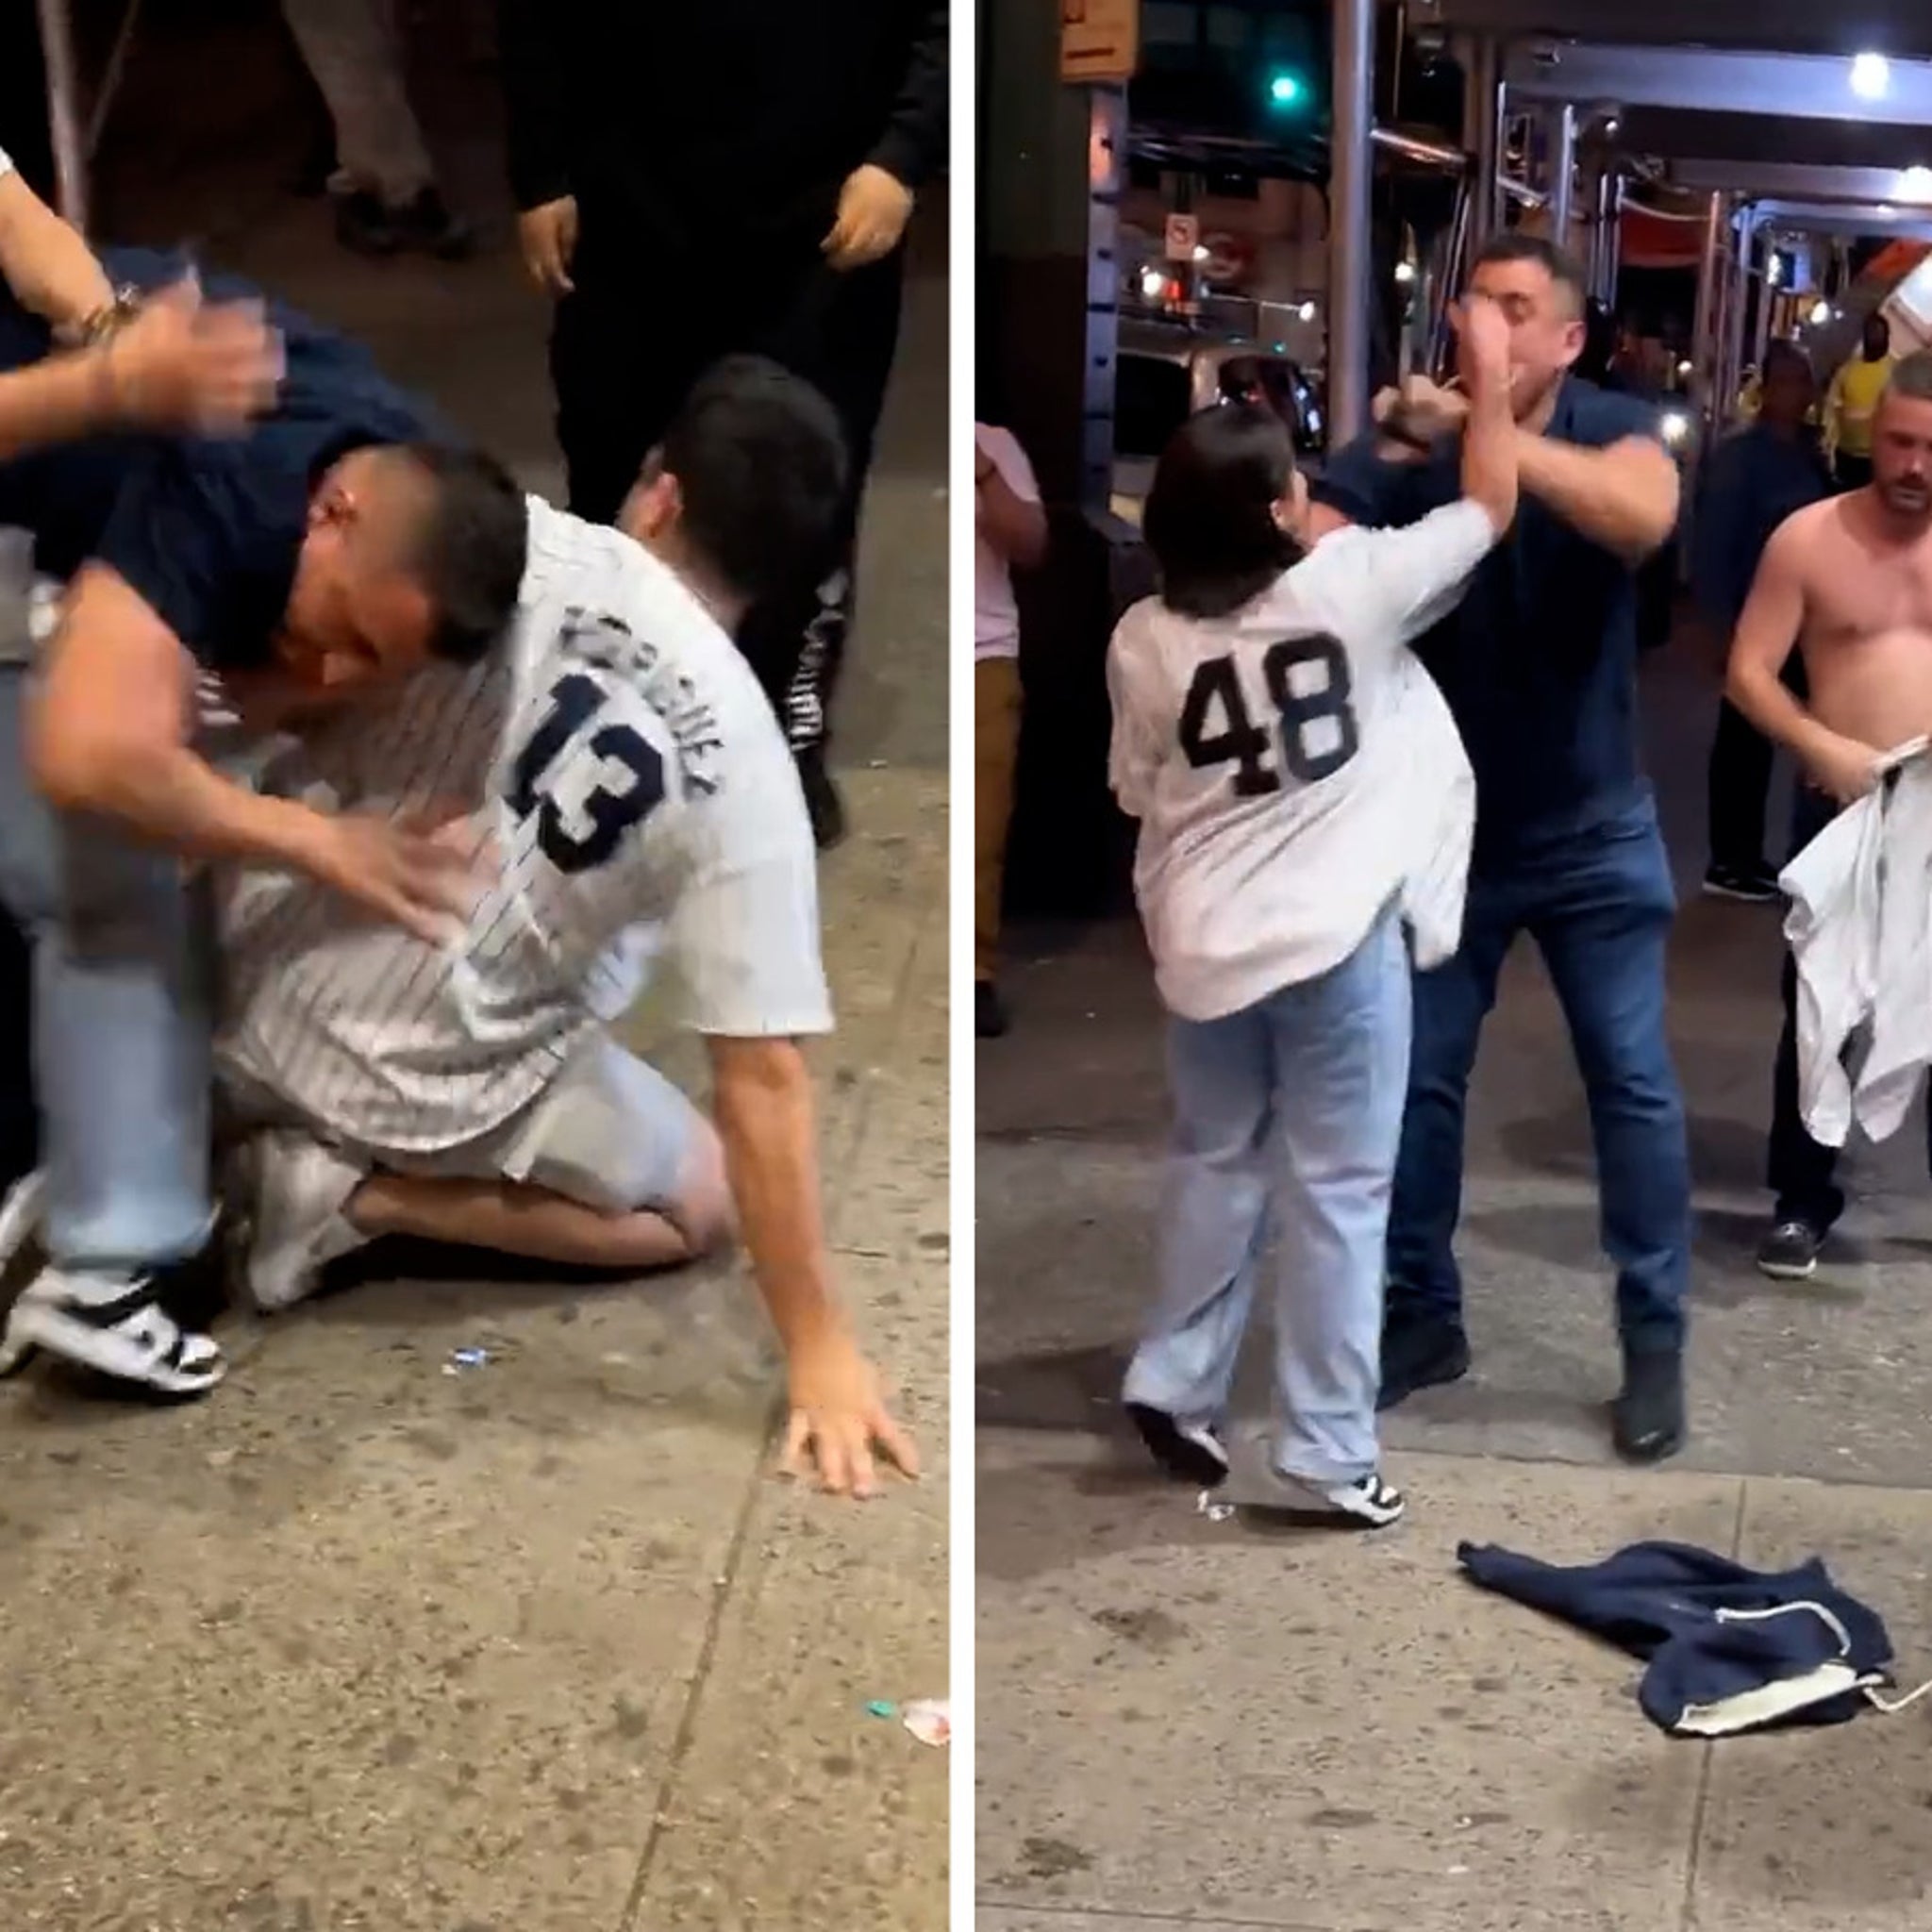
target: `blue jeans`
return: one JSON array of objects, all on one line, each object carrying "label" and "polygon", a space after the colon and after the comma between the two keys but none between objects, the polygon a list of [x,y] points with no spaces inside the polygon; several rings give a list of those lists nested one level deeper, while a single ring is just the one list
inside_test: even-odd
[{"label": "blue jeans", "polygon": [[1676,901],[1654,804],[1647,800],[1615,821],[1473,872],[1461,948],[1452,961],[1416,978],[1413,1058],[1389,1240],[1389,1298],[1391,1318],[1461,1321],[1462,1289],[1453,1246],[1461,1203],[1467,1091],[1483,1021],[1493,1004],[1500,967],[1518,933],[1526,930],[1540,946],[1566,1019],[1587,1094],[1597,1159],[1603,1246],[1618,1271],[1617,1307],[1623,1341],[1633,1352],[1665,1351],[1682,1346],[1690,1267],[1690,1184],[1685,1115],[1665,1024],[1666,945]]},{"label": "blue jeans", "polygon": [[1273,1205],[1278,1239],[1275,1370],[1280,1429],[1274,1459],[1286,1474],[1326,1484],[1352,1481],[1375,1470],[1383,1256],[1409,1045],[1409,967],[1402,925],[1391,910],[1347,960],[1318,979],[1285,988],[1257,1005],[1215,1022],[1171,1022],[1170,1069],[1175,1121],[1160,1219],[1160,1297],[1127,1375],[1124,1397],[1192,1422],[1219,1421],[1225,1414]]},{"label": "blue jeans", "polygon": [[44,1240],[50,1257],[62,1266],[135,1272],[187,1257],[203,1246],[213,1220],[209,1188],[210,982],[207,927],[178,859],[124,839],[114,828],[54,814],[33,788],[25,771],[23,708],[28,673],[19,664],[0,664],[0,896],[33,940],[35,1064],[47,1191]]}]

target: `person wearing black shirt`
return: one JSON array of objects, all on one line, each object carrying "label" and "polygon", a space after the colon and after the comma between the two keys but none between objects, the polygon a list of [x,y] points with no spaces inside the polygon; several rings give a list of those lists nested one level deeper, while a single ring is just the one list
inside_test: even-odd
[{"label": "person wearing black shirt", "polygon": [[[318,706],[377,704],[430,658],[481,658],[514,612],[525,561],[527,511],[514,482],[491,460],[439,439],[425,414],[342,339],[271,304],[285,362],[275,409],[233,439],[104,438],[44,450],[0,467],[0,522],[33,533],[39,570],[70,582],[61,626],[29,664],[0,662],[0,898],[34,933],[36,1065],[45,1151],[42,1231],[50,1264],[14,1305],[2,1355],[11,1367],[37,1346],[165,1395],[196,1396],[217,1384],[225,1364],[211,1339],[185,1333],[159,1305],[164,1273],[203,1247],[209,1230],[208,998],[184,861],[227,861],[298,869],[332,887],[359,910],[437,938],[467,899],[466,865],[428,826],[332,814],[305,803],[260,796],[228,780],[193,749],[199,700],[212,684],[243,718],[267,724]],[[53,345],[44,321],[0,301],[0,370],[41,362]],[[155,291],[179,279],[183,267],[162,258],[109,253],[102,258],[114,283]],[[216,300],[256,292],[209,279]]]},{"label": "person wearing black shirt", "polygon": [[613,521],[647,453],[702,371],[731,352],[765,353],[820,389],[838,409],[852,458],[852,483],[823,578],[752,613],[740,641],[786,720],[822,846],[842,834],[843,813],[825,770],[826,716],[851,618],[852,562],[859,503],[897,338],[905,235],[915,194],[943,165],[947,134],[948,8],[944,0],[798,0],[782,7],[728,0],[681,7],[616,6],[606,0],[500,0],[511,180],[531,274],[558,300],[550,356],[573,512],[595,522]]}]

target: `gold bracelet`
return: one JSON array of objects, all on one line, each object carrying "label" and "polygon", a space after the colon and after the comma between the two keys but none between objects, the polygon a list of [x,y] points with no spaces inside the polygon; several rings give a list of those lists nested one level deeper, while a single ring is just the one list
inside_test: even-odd
[{"label": "gold bracelet", "polygon": [[78,325],[77,341],[83,347],[97,347],[138,317],[142,303],[142,292],[130,284],[115,289],[108,304],[86,317]]}]

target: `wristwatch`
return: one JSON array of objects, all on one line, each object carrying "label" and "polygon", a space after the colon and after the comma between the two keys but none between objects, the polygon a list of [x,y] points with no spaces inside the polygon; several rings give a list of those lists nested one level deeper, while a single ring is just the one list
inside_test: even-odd
[{"label": "wristwatch", "polygon": [[75,347],[97,347],[117,333],[139,315],[143,298],[141,291],[133,285],[124,285],[115,289],[108,303],[84,318],[71,328],[71,340]]}]

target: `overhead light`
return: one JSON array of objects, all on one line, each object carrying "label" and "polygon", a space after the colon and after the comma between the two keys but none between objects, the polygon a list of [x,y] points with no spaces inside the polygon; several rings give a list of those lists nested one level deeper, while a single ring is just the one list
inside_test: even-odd
[{"label": "overhead light", "polygon": [[1612,116],[1605,124],[1604,130],[1607,136],[1614,137],[1620,132],[1621,125],[1620,117]]},{"label": "overhead light", "polygon": [[1681,445],[1688,437],[1690,426],[1690,418],[1681,411],[1673,410],[1664,414],[1660,420],[1659,426],[1663,439],[1668,446],[1674,447]]},{"label": "overhead light", "polygon": [[1694,365],[1691,359],[1684,358],[1677,363],[1677,373],[1680,377],[1690,377],[1693,373]]},{"label": "overhead light", "polygon": [[1405,285],[1412,284],[1416,277],[1416,267],[1411,261],[1405,259],[1397,262],[1393,272],[1395,280],[1398,284]]},{"label": "overhead light", "polygon": [[1141,286],[1143,298],[1150,301],[1159,300],[1166,281],[1164,272],[1158,268],[1150,267],[1143,270],[1141,279]]},{"label": "overhead light", "polygon": [[1923,164],[1915,164],[1903,171],[1900,179],[1900,189],[1907,198],[1932,198],[1932,168]]},{"label": "overhead light", "polygon": [[1312,300],[1302,302],[1297,311],[1299,319],[1304,323],[1313,323],[1317,316],[1317,306]]},{"label": "overhead light", "polygon": [[1210,258],[1210,250],[1204,244],[1196,244],[1192,252],[1192,260],[1197,263],[1206,263]]},{"label": "overhead light", "polygon": [[1771,287],[1775,288],[1781,285],[1785,277],[1784,258],[1774,251],[1769,258],[1766,272],[1766,279]]},{"label": "overhead light", "polygon": [[1823,326],[1833,319],[1833,311],[1830,304],[1823,298],[1814,304],[1809,312],[1808,319],[1813,325]]},{"label": "overhead light", "polygon": [[1874,100],[1883,98],[1890,90],[1890,66],[1886,57],[1875,52],[1863,52],[1855,57],[1850,70],[1850,87],[1862,99]]}]

